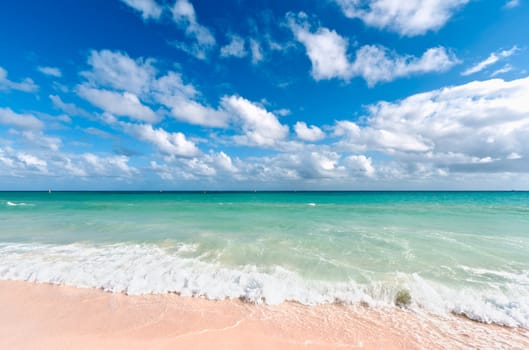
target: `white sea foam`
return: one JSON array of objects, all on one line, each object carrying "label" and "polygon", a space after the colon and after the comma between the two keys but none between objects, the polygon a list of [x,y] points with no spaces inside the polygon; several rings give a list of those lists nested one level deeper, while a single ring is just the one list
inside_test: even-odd
[{"label": "white sea foam", "polygon": [[24,202],[16,203],[11,201],[7,201],[6,204],[8,206],[13,206],[11,207],[18,206],[31,206],[31,204],[25,203]]},{"label": "white sea foam", "polygon": [[316,203],[311,202],[311,203],[306,204],[309,206],[313,206],[312,207],[316,206]]},{"label": "white sea foam", "polygon": [[443,315],[453,312],[484,322],[529,327],[529,289],[526,283],[517,283],[518,275],[512,277],[509,282],[503,281],[501,286],[494,286],[488,289],[452,288],[426,279],[417,274],[394,273],[386,278],[361,284],[351,281],[337,283],[304,279],[297,273],[278,266],[261,267],[249,265],[229,268],[215,263],[209,263],[196,258],[185,258],[185,253],[197,250],[196,245],[174,244],[168,247],[152,244],[137,244],[125,243],[101,245],[86,244],[54,245],[11,243],[0,243],[0,279],[22,280],[87,287],[101,288],[107,291],[131,294],[145,294],[175,292],[188,296],[201,296],[211,299],[240,298],[258,303],[277,304],[288,300],[310,305],[340,301],[347,303],[365,302],[373,306],[392,306],[398,290],[408,289],[412,296],[411,308]]}]

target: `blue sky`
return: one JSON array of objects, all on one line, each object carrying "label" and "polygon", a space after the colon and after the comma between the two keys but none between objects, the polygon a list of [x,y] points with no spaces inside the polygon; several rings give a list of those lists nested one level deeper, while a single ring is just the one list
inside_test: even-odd
[{"label": "blue sky", "polygon": [[139,190],[372,189],[529,189],[529,44],[529,4],[523,0],[412,0],[234,1],[152,0],[19,0],[0,3],[0,189],[114,189]]}]

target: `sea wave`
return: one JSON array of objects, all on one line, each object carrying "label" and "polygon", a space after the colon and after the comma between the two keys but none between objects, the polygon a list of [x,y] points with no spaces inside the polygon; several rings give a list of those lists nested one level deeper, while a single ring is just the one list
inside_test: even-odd
[{"label": "sea wave", "polygon": [[[501,288],[494,284],[488,289],[456,288],[426,279],[417,273],[409,274],[396,272],[386,278],[363,283],[352,281],[334,282],[306,279],[300,274],[280,266],[259,266],[251,265],[228,267],[187,256],[198,247],[190,244],[176,244],[168,245],[123,243],[113,244],[99,244],[79,243],[64,245],[21,243],[0,243],[0,280],[22,280],[103,289],[107,291],[131,294],[157,294],[174,292],[187,296],[199,296],[211,299],[239,298],[250,302],[272,304],[278,304],[285,301],[294,301],[309,305],[328,303],[365,303],[375,307],[392,307],[399,292],[406,290],[411,294],[410,308],[442,315],[454,313],[482,322],[529,328],[529,286],[519,281],[526,281],[527,271],[524,276],[504,274]],[[491,272],[476,270],[482,274]]]},{"label": "sea wave", "polygon": [[33,204],[21,202],[20,203],[16,203],[11,201],[6,201],[6,205],[10,207],[23,206],[33,206]]}]

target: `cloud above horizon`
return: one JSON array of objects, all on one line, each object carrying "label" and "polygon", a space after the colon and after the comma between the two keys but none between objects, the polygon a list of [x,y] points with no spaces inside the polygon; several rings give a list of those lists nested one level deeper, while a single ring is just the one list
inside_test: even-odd
[{"label": "cloud above horizon", "polygon": [[396,32],[404,36],[412,36],[423,35],[429,31],[434,31],[438,30],[446,24],[453,15],[458,10],[469,2],[469,0],[432,0],[428,1],[416,0],[401,1],[387,0],[334,0],[340,7],[346,17],[362,20],[366,25],[381,29],[385,29]]},{"label": "cloud above horizon", "polygon": [[375,151],[382,152],[402,161],[425,164],[430,168],[439,170],[446,174],[450,172],[525,172],[529,170],[529,163],[521,160],[529,157],[529,148],[524,141],[529,135],[529,107],[525,101],[529,94],[529,77],[512,81],[497,79],[474,82],[413,95],[396,102],[381,102],[369,106],[364,127],[347,120],[338,121],[334,129],[335,135],[342,138],[337,145],[342,149],[356,152]]},{"label": "cloud above horizon", "polygon": [[427,49],[420,57],[409,55],[400,55],[381,45],[364,45],[357,49],[353,60],[349,55],[349,42],[335,31],[320,27],[312,32],[305,13],[300,13],[296,16],[291,13],[288,17],[289,25],[296,39],[305,46],[306,52],[312,64],[311,73],[314,79],[319,80],[337,78],[348,81],[354,77],[362,77],[370,88],[381,82],[389,82],[401,77],[432,72],[444,72],[460,62],[456,56],[444,47],[436,47]]}]

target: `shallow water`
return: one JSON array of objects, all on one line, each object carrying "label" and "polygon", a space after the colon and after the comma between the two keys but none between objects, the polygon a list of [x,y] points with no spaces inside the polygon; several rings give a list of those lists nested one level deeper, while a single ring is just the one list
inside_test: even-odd
[{"label": "shallow water", "polygon": [[408,290],[412,297],[411,308],[440,315],[455,313],[480,321],[529,328],[529,192],[276,192],[254,193],[188,193],[0,192],[0,279],[18,279],[98,288],[132,294],[175,292],[217,299],[228,297],[275,304],[288,300],[309,304],[340,302],[352,303],[365,302],[373,306],[392,305],[399,290]]}]

